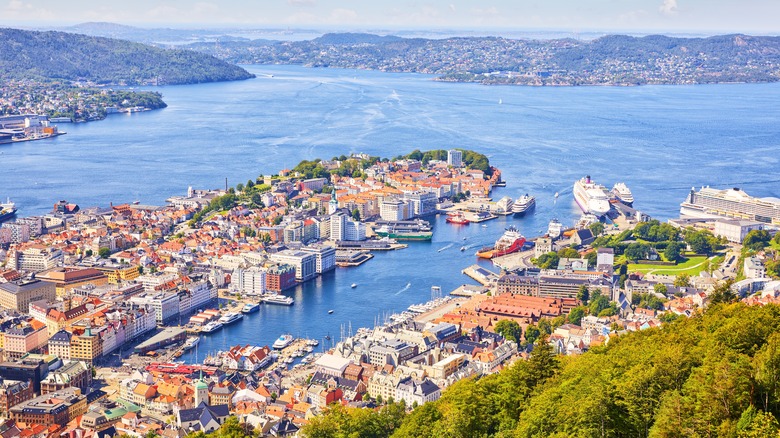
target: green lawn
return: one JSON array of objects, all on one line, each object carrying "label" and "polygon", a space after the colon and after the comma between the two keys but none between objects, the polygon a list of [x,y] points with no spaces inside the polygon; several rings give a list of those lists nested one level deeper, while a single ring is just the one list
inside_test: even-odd
[{"label": "green lawn", "polygon": [[704,256],[688,257],[684,262],[679,263],[675,266],[669,266],[646,264],[628,264],[628,272],[636,272],[649,273],[661,275],[676,275],[684,273],[694,276],[699,274],[704,267],[704,261],[708,258]]}]

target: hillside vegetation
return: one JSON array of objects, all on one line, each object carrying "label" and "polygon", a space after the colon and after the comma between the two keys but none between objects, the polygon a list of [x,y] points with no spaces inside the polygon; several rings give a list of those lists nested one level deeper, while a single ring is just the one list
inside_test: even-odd
[{"label": "hillside vegetation", "polygon": [[59,32],[40,32],[3,28],[0,33],[0,79],[88,81],[99,84],[139,85],[144,84],[162,85],[167,84],[185,84],[246,79],[254,76],[244,69],[208,55],[188,50],[169,50],[121,40]]},{"label": "hillside vegetation", "polygon": [[461,381],[446,390],[439,401],[422,405],[404,416],[398,409],[366,410],[334,407],[302,429],[306,437],[567,437],[759,437],[778,436],[778,418],[780,407],[780,306],[749,307],[739,303],[712,306],[706,313],[667,324],[661,328],[632,333],[612,339],[607,347],[597,348],[577,357],[557,357],[546,343],[537,346],[529,361],[520,361],[495,375]]}]

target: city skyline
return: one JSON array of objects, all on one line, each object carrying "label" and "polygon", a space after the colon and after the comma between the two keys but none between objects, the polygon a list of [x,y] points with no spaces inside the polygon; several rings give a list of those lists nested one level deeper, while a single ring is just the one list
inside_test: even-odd
[{"label": "city skyline", "polygon": [[604,0],[555,0],[550,2],[497,0],[480,4],[464,0],[436,1],[406,1],[395,3],[384,0],[365,2],[354,0],[273,0],[254,5],[232,0],[219,2],[180,0],[158,1],[144,0],[118,5],[88,0],[78,0],[65,3],[46,0],[10,0],[0,3],[0,25],[9,27],[70,25],[85,22],[109,22],[146,27],[235,27],[348,29],[429,30],[453,29],[503,32],[549,29],[575,33],[586,31],[677,33],[684,32],[710,33],[733,32],[752,34],[776,34],[780,29],[774,17],[780,16],[780,3],[771,3],[759,0],[747,0],[739,3],[719,0],[636,0],[626,1]]}]

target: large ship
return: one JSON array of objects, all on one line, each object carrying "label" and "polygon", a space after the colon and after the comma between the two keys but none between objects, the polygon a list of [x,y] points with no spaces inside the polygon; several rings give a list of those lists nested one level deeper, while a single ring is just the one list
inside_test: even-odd
[{"label": "large ship", "polygon": [[490,259],[514,253],[521,250],[526,240],[515,227],[510,226],[496,242],[494,246],[490,247],[484,247],[475,254],[481,258]]},{"label": "large ship", "polygon": [[6,203],[0,203],[0,223],[10,219],[14,216],[17,210],[14,203],[10,201],[10,198],[8,198]]},{"label": "large ship", "polygon": [[681,205],[680,215],[688,217],[703,218],[731,218],[751,220],[780,226],[780,199],[773,197],[758,198],[749,195],[739,188],[734,188],[721,190],[703,186],[698,193],[692,188],[687,198]]},{"label": "large ship", "polygon": [[600,217],[609,212],[610,208],[609,199],[605,191],[605,187],[594,183],[589,175],[573,183],[573,192],[575,201],[584,213],[590,213]]},{"label": "large ship", "polygon": [[290,305],[294,305],[294,299],[281,294],[274,293],[272,294],[267,294],[262,297],[262,301],[267,304]]},{"label": "large ship", "polygon": [[535,207],[536,202],[535,197],[525,194],[513,202],[515,203],[513,205],[512,211],[515,216],[521,216]]},{"label": "large ship", "polygon": [[634,199],[632,193],[625,183],[621,182],[617,182],[612,189],[612,194],[621,202],[629,206],[632,206]]},{"label": "large ship", "polygon": [[406,221],[401,222],[389,223],[382,224],[375,232],[376,235],[380,237],[386,237],[398,240],[418,240],[420,241],[431,240],[433,234],[430,225],[424,221],[416,221],[412,222]]}]

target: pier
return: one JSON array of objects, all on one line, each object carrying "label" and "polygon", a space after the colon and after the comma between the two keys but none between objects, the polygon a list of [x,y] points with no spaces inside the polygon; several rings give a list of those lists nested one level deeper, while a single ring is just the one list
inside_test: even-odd
[{"label": "pier", "polygon": [[462,273],[466,275],[479,283],[484,286],[488,286],[498,280],[499,275],[480,266],[475,264],[463,270]]}]

